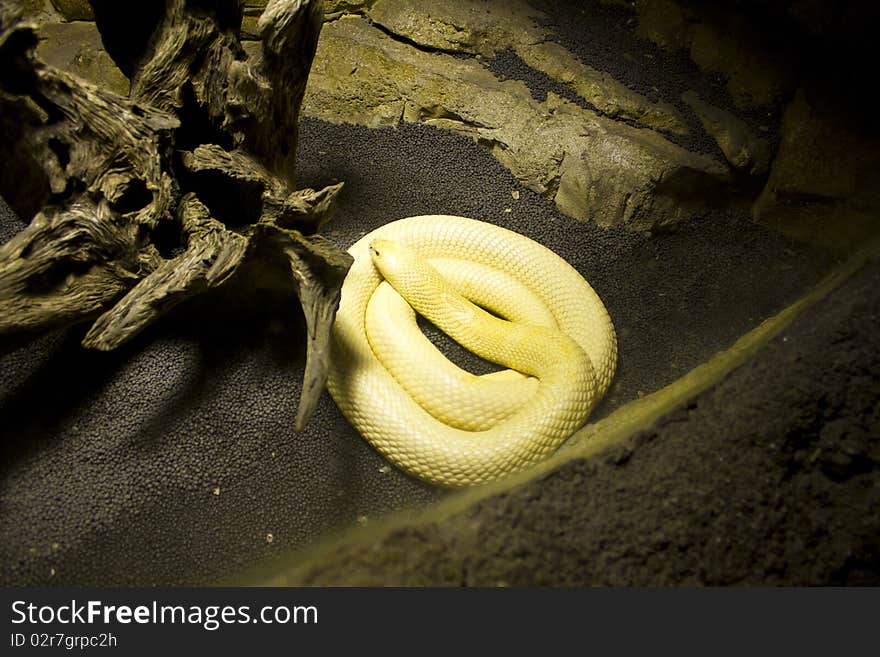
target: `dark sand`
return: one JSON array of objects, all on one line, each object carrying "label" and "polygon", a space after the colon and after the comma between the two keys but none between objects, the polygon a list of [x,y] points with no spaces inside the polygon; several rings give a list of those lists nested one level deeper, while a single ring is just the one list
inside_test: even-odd
[{"label": "dark sand", "polygon": [[369,543],[339,548],[272,582],[305,585],[516,586],[873,585],[880,583],[880,483],[876,474],[880,466],[880,339],[876,328],[880,310],[880,260],[876,260],[821,303],[811,309],[730,377],[661,420],[656,427],[594,457],[570,461],[548,474],[443,520],[397,530]]},{"label": "dark sand", "polygon": [[[292,431],[302,372],[302,321],[294,298],[260,295],[244,307],[235,293],[221,290],[188,303],[123,348],[110,354],[87,352],[78,345],[88,326],[54,334],[0,356],[0,422],[3,449],[0,500],[0,584],[196,584],[225,579],[259,562],[402,509],[416,509],[447,495],[388,466],[349,426],[326,393],[305,433]],[[876,496],[876,477],[854,474],[839,485],[799,440],[798,418],[821,434],[825,408],[848,418],[849,401],[825,401],[848,390],[857,364],[824,361],[837,332],[852,329],[855,343],[877,351],[852,314],[839,314],[839,327],[800,322],[800,332],[817,331],[808,348],[794,344],[734,377],[635,442],[635,452],[571,463],[541,481],[477,508],[485,532],[467,555],[467,571],[454,567],[447,576],[430,535],[414,573],[386,559],[376,580],[428,583],[628,583],[868,581],[877,574],[877,524],[859,515]],[[339,179],[347,182],[337,216],[328,227],[328,236],[345,246],[384,221],[422,213],[462,214],[505,225],[545,243],[580,270],[604,300],[619,332],[620,364],[614,385],[594,418],[676,379],[797,298],[829,268],[831,259],[752,224],[744,210],[722,209],[672,232],[650,236],[576,222],[556,212],[552,203],[527,190],[478,145],[464,138],[425,127],[373,130],[305,121],[301,133],[300,184],[315,187]],[[21,227],[5,210],[0,213],[0,238]],[[876,275],[856,291],[877,307]],[[833,532],[841,503],[847,510],[845,532]],[[327,580],[345,581],[344,568],[333,570],[333,554]],[[792,476],[787,458],[801,459],[801,476]],[[852,556],[845,571],[836,568],[847,549]]]}]

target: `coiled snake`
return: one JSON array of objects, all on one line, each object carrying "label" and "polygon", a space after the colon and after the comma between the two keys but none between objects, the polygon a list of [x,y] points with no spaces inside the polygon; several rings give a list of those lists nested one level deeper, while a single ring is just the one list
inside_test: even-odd
[{"label": "coiled snake", "polygon": [[[328,389],[344,415],[368,442],[401,469],[442,486],[461,486],[481,483],[522,469],[548,455],[585,422],[593,406],[609,386],[616,364],[616,338],[611,319],[597,294],[575,269],[546,247],[507,229],[471,219],[444,215],[425,215],[391,222],[364,236],[348,250],[355,260],[346,278],[334,326]],[[468,373],[447,360],[416,325],[414,309],[475,354],[511,369],[479,376]]]}]

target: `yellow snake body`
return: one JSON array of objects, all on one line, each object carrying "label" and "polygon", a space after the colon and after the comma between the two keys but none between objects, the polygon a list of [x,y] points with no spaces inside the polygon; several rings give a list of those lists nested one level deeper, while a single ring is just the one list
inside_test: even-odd
[{"label": "yellow snake body", "polygon": [[[585,422],[592,408],[610,384],[616,364],[616,338],[607,310],[589,284],[567,263],[551,251],[521,235],[493,225],[461,217],[428,215],[394,221],[361,238],[349,251],[355,260],[345,281],[334,327],[328,389],[342,412],[367,441],[403,470],[444,487],[478,484],[522,469],[548,455]],[[468,350],[510,369],[479,376],[463,371],[443,356],[416,326],[415,311],[424,316]]]}]

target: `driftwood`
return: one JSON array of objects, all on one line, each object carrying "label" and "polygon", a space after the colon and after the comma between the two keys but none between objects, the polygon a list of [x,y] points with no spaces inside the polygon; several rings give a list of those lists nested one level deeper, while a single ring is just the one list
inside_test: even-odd
[{"label": "driftwood", "polygon": [[[243,11],[239,0],[145,0],[136,4],[92,0],[98,25],[108,33],[108,49],[132,79],[129,98],[118,96],[41,62],[35,54],[36,26],[19,20],[13,2],[0,0],[0,154],[7,170],[0,178],[0,192],[23,217],[34,216],[27,227],[0,248],[0,336],[32,335],[95,318],[83,341],[85,347],[106,350],[118,347],[181,301],[224,282],[256,260],[281,258],[289,263],[289,283],[299,295],[309,332],[305,379],[297,417],[297,430],[306,424],[325,382],[328,336],[351,257],[316,233],[329,216],[341,184],[318,190],[295,190],[294,167],[299,109],[322,22],[323,2],[308,0],[272,0],[260,20],[262,51],[256,61],[249,60],[238,39]],[[139,23],[140,37],[126,43],[114,12],[123,4],[154,18],[154,23]]]}]

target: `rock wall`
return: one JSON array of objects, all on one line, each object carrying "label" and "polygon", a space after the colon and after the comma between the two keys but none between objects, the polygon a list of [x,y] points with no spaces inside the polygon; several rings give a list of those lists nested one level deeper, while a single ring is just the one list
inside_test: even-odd
[{"label": "rock wall", "polygon": [[855,247],[877,231],[880,137],[872,117],[871,86],[878,49],[874,29],[880,19],[880,3],[851,0],[723,0],[710,7],[693,0],[640,0],[627,4],[635,14],[638,34],[669,49],[684,50],[707,75],[721,76],[738,111],[772,114],[780,107],[778,151],[770,152],[734,115],[706,107],[696,97],[686,98],[735,168],[757,174],[765,185],[753,202],[754,218],[791,236],[839,252]]},{"label": "rock wall", "polygon": [[[860,94],[841,94],[821,81],[874,52],[866,27],[879,10],[870,3],[786,0],[765,3],[728,0],[710,5],[689,0],[598,0],[576,3],[476,0],[326,0],[324,28],[304,107],[305,116],[377,127],[412,121],[471,136],[513,172],[527,187],[553,199],[565,214],[604,225],[624,224],[636,230],[651,230],[699,217],[713,204],[735,200],[753,203],[754,218],[800,239],[844,250],[875,231],[877,141],[851,114],[860,108]],[[705,89],[671,93],[671,88],[646,93],[608,70],[607,62],[589,60],[561,42],[559,14],[611,14],[644,42],[673,57],[684,57],[708,82]],[[47,60],[119,91],[128,83],[101,47],[87,0],[28,0],[21,7],[45,24],[43,54]],[[539,100],[523,81],[497,73],[497,57],[513,57],[533,73],[547,76],[561,91]],[[257,37],[257,20],[267,0],[244,1],[244,34]]]},{"label": "rock wall", "polygon": [[360,17],[343,17],[325,26],[305,100],[303,113],[329,121],[362,123],[370,126],[395,125],[401,121],[419,122],[468,135],[484,145],[529,188],[554,199],[563,212],[580,219],[591,219],[602,225],[625,223],[642,230],[675,223],[691,216],[694,210],[683,190],[724,184],[728,168],[710,157],[689,152],[666,139],[660,133],[613,120],[550,93],[544,103],[534,99],[525,84],[517,80],[499,80],[475,58],[458,58],[443,52],[427,52],[392,38]]}]

